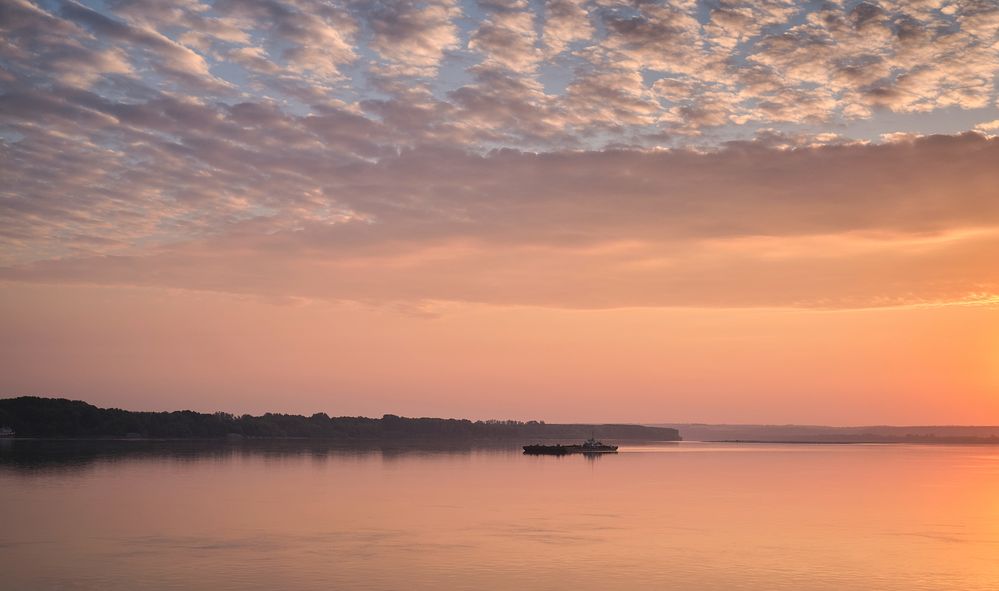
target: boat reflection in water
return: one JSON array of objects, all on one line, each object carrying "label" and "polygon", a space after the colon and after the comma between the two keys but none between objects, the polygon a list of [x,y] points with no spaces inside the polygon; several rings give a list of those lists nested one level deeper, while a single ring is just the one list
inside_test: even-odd
[{"label": "boat reflection in water", "polygon": [[577,445],[564,445],[560,444],[550,445],[536,444],[523,446],[524,453],[530,455],[565,455],[573,453],[593,454],[616,453],[619,446],[613,445],[605,444],[591,437],[581,444]]}]

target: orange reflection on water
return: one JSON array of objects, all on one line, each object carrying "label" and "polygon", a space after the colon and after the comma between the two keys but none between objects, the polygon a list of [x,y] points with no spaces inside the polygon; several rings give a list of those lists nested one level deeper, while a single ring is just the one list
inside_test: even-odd
[{"label": "orange reflection on water", "polygon": [[1,468],[0,501],[6,509],[0,535],[0,568],[14,588],[153,589],[193,588],[274,589],[463,589],[788,589],[934,589],[993,590],[999,587],[999,449],[982,446],[787,446],[686,443],[622,448],[621,454],[597,458],[524,456],[513,450],[396,453],[285,449],[279,453],[235,448],[210,454],[125,456],[68,469]]}]

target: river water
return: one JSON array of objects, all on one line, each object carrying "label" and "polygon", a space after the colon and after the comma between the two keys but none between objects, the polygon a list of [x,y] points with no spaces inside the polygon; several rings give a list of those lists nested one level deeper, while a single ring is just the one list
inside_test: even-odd
[{"label": "river water", "polygon": [[337,448],[293,442],[214,444],[123,442],[61,444],[10,440],[0,443],[0,589],[135,590],[210,589],[269,590],[533,589],[614,590],[999,590],[999,447],[906,445],[623,444],[619,454],[599,457],[525,457],[515,448],[419,450]]}]

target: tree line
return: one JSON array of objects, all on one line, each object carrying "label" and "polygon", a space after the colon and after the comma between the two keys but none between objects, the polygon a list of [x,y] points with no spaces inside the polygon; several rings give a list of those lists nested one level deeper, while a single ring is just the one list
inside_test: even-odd
[{"label": "tree line", "polygon": [[269,413],[258,416],[232,414],[223,412],[203,413],[186,410],[167,412],[141,412],[112,408],[100,408],[85,402],[65,399],[26,396],[0,400],[0,426],[14,429],[17,437],[48,438],[195,438],[207,439],[228,438],[320,438],[344,440],[427,439],[455,440],[562,439],[579,439],[593,435],[604,438],[661,441],[679,440],[677,429],[634,425],[547,424],[543,421],[473,421],[466,419],[410,418],[387,414],[380,418],[339,416],[334,418],[320,412],[309,416]]}]

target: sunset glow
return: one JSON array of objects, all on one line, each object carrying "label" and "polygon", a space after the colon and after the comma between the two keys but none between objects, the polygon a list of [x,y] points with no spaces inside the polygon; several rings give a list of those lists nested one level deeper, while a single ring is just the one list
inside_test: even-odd
[{"label": "sunset glow", "polygon": [[575,0],[277,2],[270,0],[87,1],[7,0],[0,11],[0,392],[60,396],[131,409],[440,416],[628,422],[999,423],[999,9],[994,2],[946,0],[802,3],[788,0],[631,2]]},{"label": "sunset glow", "polygon": [[999,0],[0,0],[0,589],[114,591],[468,591],[999,591],[999,77]]}]

